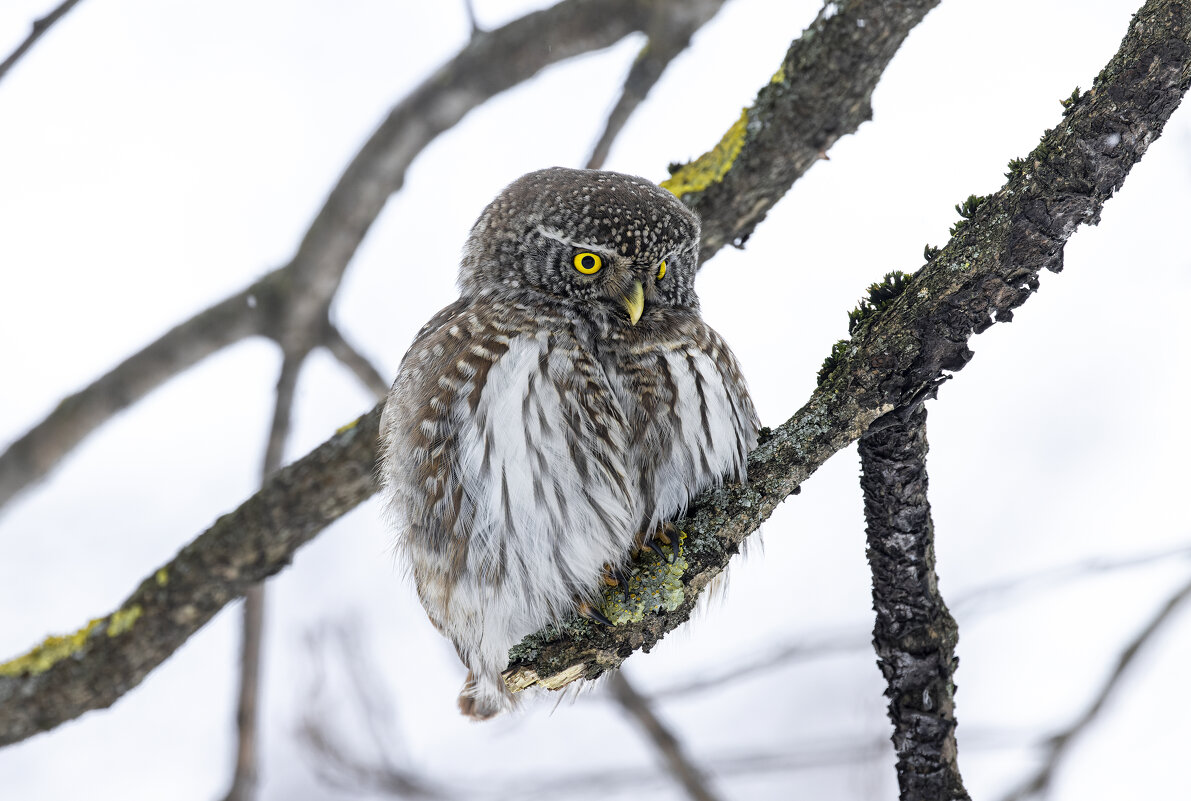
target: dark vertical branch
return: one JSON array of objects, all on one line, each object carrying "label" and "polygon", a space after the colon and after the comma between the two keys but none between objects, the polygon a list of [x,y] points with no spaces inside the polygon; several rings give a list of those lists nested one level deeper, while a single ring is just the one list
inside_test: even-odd
[{"label": "dark vertical branch", "polygon": [[[242,622],[242,645],[240,667],[240,683],[236,718],[237,740],[235,774],[225,801],[250,801],[255,797],[259,775],[259,740],[258,713],[265,602],[265,587],[262,582],[245,591]],[[297,379],[306,354],[288,354],[284,356],[277,384],[273,417],[262,467],[262,484],[280,468],[283,459],[284,447],[290,429]]]},{"label": "dark vertical branch", "polygon": [[18,46],[0,65],[0,79],[2,79],[10,69],[14,65],[29,51],[39,38],[45,34],[51,27],[77,4],[80,0],[65,0],[47,15],[34,21],[29,35]]},{"label": "dark vertical branch", "polygon": [[927,496],[925,408],[920,407],[905,420],[865,435],[859,440],[869,560],[873,576],[873,595],[875,612],[874,645],[888,687],[889,715],[895,729],[892,738],[897,754],[897,773],[902,801],[946,801],[969,798],[958,770],[955,731],[953,675],[957,659],[953,656],[959,630],[937,589],[933,529]]},{"label": "dark vertical branch", "polygon": [[681,785],[693,801],[718,801],[718,796],[712,792],[705,778],[684,753],[678,740],[664,723],[655,715],[648,699],[637,692],[619,671],[612,671],[608,679],[608,687],[612,695],[622,707],[640,726],[656,747],[670,773]]}]

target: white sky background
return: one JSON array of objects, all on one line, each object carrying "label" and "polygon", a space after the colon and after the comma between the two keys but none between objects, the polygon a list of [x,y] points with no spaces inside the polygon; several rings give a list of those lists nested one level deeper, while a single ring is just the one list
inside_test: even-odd
[{"label": "white sky background", "polygon": [[[86,0],[0,84],[0,444],[16,438],[76,390],[172,326],[287,260],[340,171],[392,104],[467,41],[463,3]],[[1141,554],[1187,543],[1187,300],[1191,295],[1191,111],[1182,107],[1106,209],[1100,226],[1076,232],[1061,275],[1049,275],[1010,325],[997,325],[971,342],[977,356],[929,405],[931,490],[942,592],[952,600],[989,583],[1093,557]],[[1086,87],[1115,51],[1140,0],[972,2],[944,1],[909,37],[874,94],[874,118],[805,175],[741,251],[721,251],[698,279],[706,317],[729,340],[744,366],[765,424],[778,425],[809,397],[816,372],[866,285],[891,269],[916,270],[925,244],[943,245],[958,201],[999,188],[1008,159],[1026,155],[1076,85]],[[200,364],[97,431],[44,483],[11,503],[0,517],[0,654],[11,655],[116,607],[141,579],[256,488],[280,357],[267,341],[249,341]],[[515,786],[519,780],[654,766],[653,750],[598,690],[554,709],[552,696],[492,725],[469,725],[454,712],[463,667],[428,623],[391,556],[375,503],[367,503],[308,545],[271,585],[264,707],[264,799],[333,799],[293,737],[312,675],[305,634],[326,621],[356,622],[390,692],[401,740],[391,756],[451,785]],[[634,37],[607,51],[563,64],[475,111],[418,158],[351,265],[333,315],[351,339],[391,376],[418,326],[450,300],[463,237],[485,203],[506,183],[532,168],[583,163],[642,39]],[[1078,715],[1126,642],[1188,577],[1185,558],[957,608],[961,631],[957,702],[962,770],[973,797],[996,798],[1036,764],[1030,744]],[[116,705],[0,752],[0,797],[18,799],[217,799],[230,780],[239,608],[225,611]],[[871,616],[857,460],[853,449],[837,455],[764,526],[765,546],[734,566],[727,597],[625,669],[644,691],[660,690],[797,639],[841,634],[867,640]],[[659,706],[698,761],[884,742],[890,731],[871,650],[799,663]],[[661,180],[668,162],[691,159],[710,147],[768,79],[819,3],[732,0],[668,72],[620,137],[606,167]],[[1181,797],[1189,792],[1191,612],[1185,608],[1144,651],[1119,694],[1061,772],[1054,799]],[[896,798],[889,749],[870,763],[716,778],[725,797]],[[352,377],[323,353],[302,371],[288,459],[300,456],[373,403]],[[0,53],[7,54],[50,1],[6,0],[0,7]],[[482,24],[491,28],[544,3],[476,0]],[[351,700],[333,695],[328,705],[349,743],[367,743]],[[682,798],[666,778],[606,797]]]}]

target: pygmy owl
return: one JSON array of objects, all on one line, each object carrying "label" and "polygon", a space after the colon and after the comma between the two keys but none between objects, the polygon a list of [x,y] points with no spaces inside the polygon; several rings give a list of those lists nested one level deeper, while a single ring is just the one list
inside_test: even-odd
[{"label": "pygmy owl", "polygon": [[645,179],[612,172],[551,168],[527,174],[504,189],[484,210],[466,241],[459,276],[460,297],[425,324],[405,356],[385,407],[381,425],[384,500],[430,621],[451,640],[469,672],[458,702],[463,713],[481,720],[513,706],[502,676],[511,646],[548,623],[562,619],[595,597],[607,569],[624,565],[633,546],[649,541],[661,524],[679,517],[694,495],[725,478],[745,479],[746,455],[757,441],[757,417],[736,360],[721,337],[701,319],[695,288],[700,222],[677,198]]}]

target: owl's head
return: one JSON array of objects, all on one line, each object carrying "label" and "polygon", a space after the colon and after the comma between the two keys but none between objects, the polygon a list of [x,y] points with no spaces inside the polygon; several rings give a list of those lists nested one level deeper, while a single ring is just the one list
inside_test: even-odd
[{"label": "owl's head", "polygon": [[575,301],[576,308],[631,325],[665,308],[698,309],[693,283],[697,266],[700,228],[698,217],[671,194],[646,179],[608,171],[580,170],[555,167],[530,173],[511,183],[488,205],[471,231],[464,252],[459,281],[463,296],[524,299],[527,290]]}]

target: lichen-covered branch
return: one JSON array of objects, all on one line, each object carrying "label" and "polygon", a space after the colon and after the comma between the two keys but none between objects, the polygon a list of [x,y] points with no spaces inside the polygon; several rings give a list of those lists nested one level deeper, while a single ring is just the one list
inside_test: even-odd
[{"label": "lichen-covered branch", "polygon": [[959,630],[939,591],[935,569],[934,534],[927,494],[925,407],[919,406],[906,420],[867,434],[859,440],[869,561],[873,577],[873,603],[876,616],[873,642],[887,686],[901,800],[906,801],[958,801],[968,798],[959,770],[955,734],[954,693],[955,649]]},{"label": "lichen-covered branch", "polygon": [[979,204],[949,242],[882,311],[862,321],[806,405],[765,439],[749,457],[749,486],[726,486],[701,496],[679,526],[689,534],[685,547],[690,567],[683,579],[687,597],[676,609],[616,628],[602,628],[583,620],[568,623],[562,631],[545,630],[528,638],[512,652],[515,658],[506,677],[511,688],[520,689],[536,684],[555,689],[579,678],[593,678],[614,667],[636,650],[648,650],[663,636],[688,618],[699,593],[725,566],[743,539],[830,456],[857,439],[874,421],[892,411],[910,408],[933,389],[942,372],[960,370],[972,356],[967,340],[997,321],[1007,321],[1036,288],[1041,269],[1060,270],[1064,244],[1080,223],[1097,223],[1101,208],[1153,142],[1191,83],[1191,5],[1173,0],[1149,0],[1134,17],[1119,50],[1086,92],[1067,108],[1063,124],[1046,133],[1035,150],[1016,166],[1005,187]]},{"label": "lichen-covered branch", "polygon": [[40,480],[93,430],[161,384],[211,354],[248,336],[265,335],[279,341],[287,352],[304,353],[321,343],[331,304],[349,262],[390,196],[401,188],[407,167],[431,141],[489,98],[530,78],[551,64],[612,45],[634,31],[645,30],[658,13],[669,11],[684,17],[684,0],[666,0],[661,5],[647,0],[563,0],[553,7],[526,15],[494,31],[478,34],[453,58],[397,105],[348,165],[308,229],[291,261],[243,290],[182,323],[84,389],[65,399],[53,412],[0,454],[0,507],[25,488]]},{"label": "lichen-covered branch", "polygon": [[[968,222],[887,308],[863,322],[807,404],[765,438],[749,459],[750,485],[721,487],[698,498],[681,524],[687,535],[683,601],[675,610],[609,630],[576,620],[560,631],[541,631],[517,647],[507,681],[518,690],[534,683],[554,687],[616,667],[635,650],[648,648],[688,618],[699,592],[722,570],[743,539],[831,455],[857,439],[878,417],[911,404],[931,389],[942,371],[959,369],[970,357],[968,339],[1027,300],[1040,270],[1060,267],[1063,245],[1080,222],[1096,222],[1101,207],[1156,138],[1191,82],[1191,8],[1173,0],[1150,0],[1135,17],[1121,48],[1092,88],[1069,108],[1063,125],[1048,134],[1003,189],[979,205]],[[283,568],[296,548],[372,493],[379,408],[278,474],[262,490],[184,549],[160,586],[152,576],[115,612],[76,635],[0,667],[0,744],[17,741],[112,701],[137,683],[221,607],[255,581]],[[767,166],[743,161],[732,168],[766,170]],[[704,212],[706,222],[719,225],[714,206]]]},{"label": "lichen-covered branch", "polygon": [[96,708],[106,707],[137,684],[223,607],[257,583],[287,566],[297,548],[372,494],[379,416],[379,407],[345,428],[299,461],[276,472],[259,491],[231,513],[223,516],[165,565],[151,574],[114,613],[93,621],[71,636],[50,638],[34,650],[0,666],[0,745],[18,741]]},{"label": "lichen-covered branch", "polygon": [[772,79],[759,92],[752,106],[744,110],[712,150],[678,169],[662,185],[684,199],[703,219],[701,261],[706,261],[726,244],[742,244],[788,190],[835,142],[871,118],[871,96],[889,62],[909,32],[938,4],[938,0],[836,0],[827,3],[803,35],[794,41]]}]

